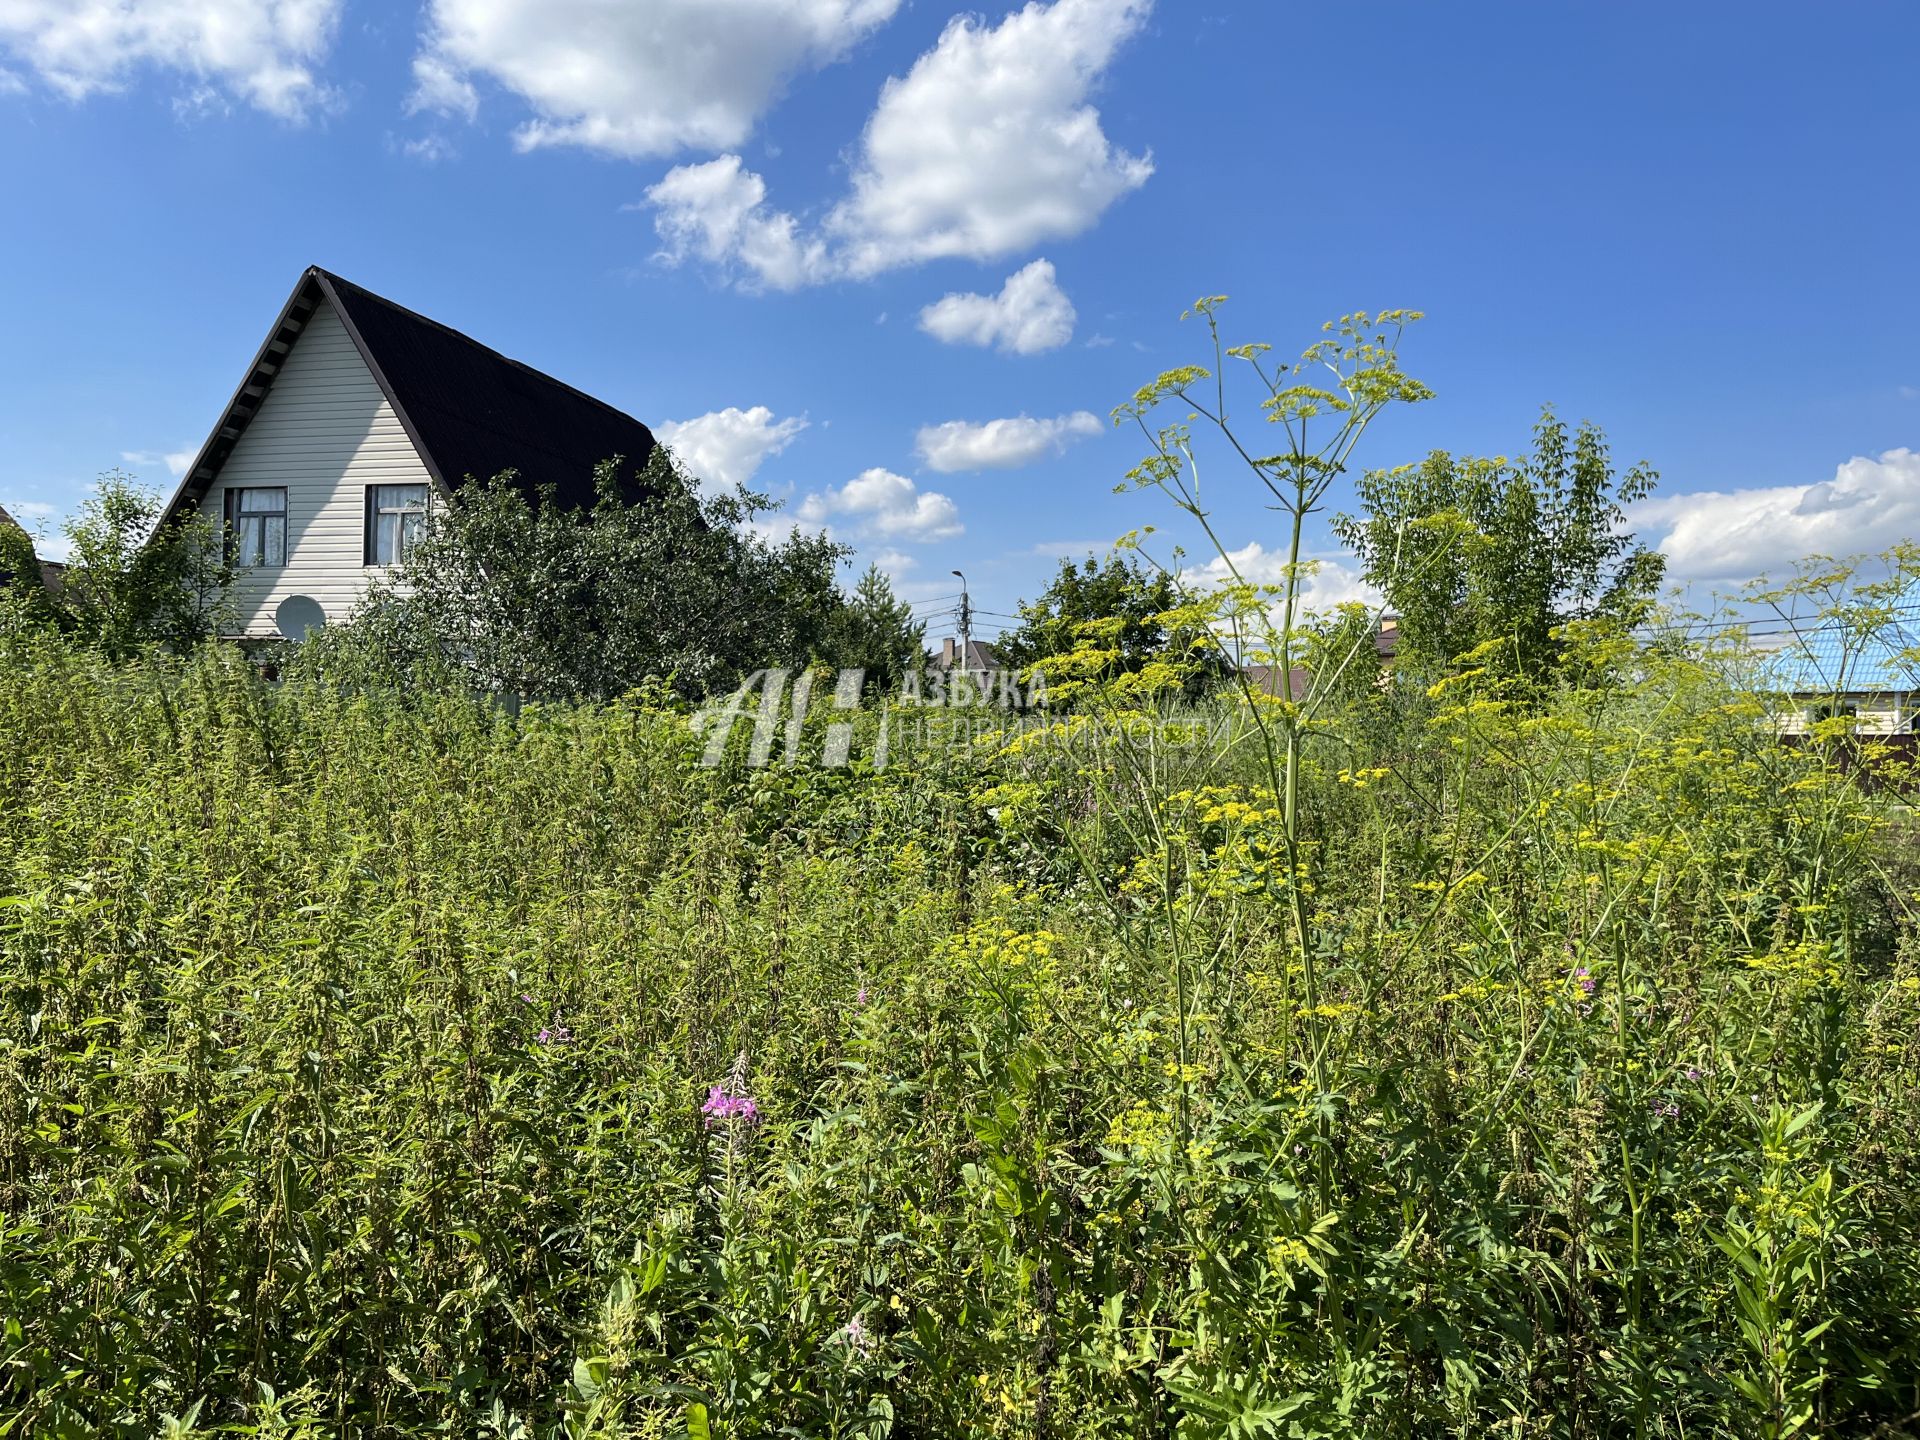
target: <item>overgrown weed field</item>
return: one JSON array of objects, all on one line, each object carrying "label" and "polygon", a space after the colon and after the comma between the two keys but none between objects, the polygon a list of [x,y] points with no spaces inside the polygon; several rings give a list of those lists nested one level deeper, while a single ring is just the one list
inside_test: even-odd
[{"label": "overgrown weed field", "polygon": [[1860,786],[1810,748],[1780,745],[1710,666],[1646,653],[1520,700],[1465,678],[1430,696],[1364,698],[1311,728],[1299,773],[1299,846],[1283,846],[1255,708],[1223,701],[1198,724],[1107,724],[1097,708],[961,746],[895,746],[887,769],[701,763],[703,737],[670,705],[633,702],[500,713],[463,697],[266,686],[231,653],[111,664],[42,636],[0,640],[0,1433],[9,1436],[1749,1436],[1913,1434],[1920,1403],[1920,1256],[1915,1246],[1920,990],[1913,832],[1895,789]]}]

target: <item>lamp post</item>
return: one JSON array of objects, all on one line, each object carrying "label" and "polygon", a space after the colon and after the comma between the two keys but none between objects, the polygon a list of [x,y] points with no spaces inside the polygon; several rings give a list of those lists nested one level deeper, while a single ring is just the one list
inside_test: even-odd
[{"label": "lamp post", "polygon": [[971,606],[967,588],[966,578],[962,572],[956,569],[951,571],[961,582],[961,592],[958,616],[958,626],[960,637],[960,663],[962,671],[966,670],[970,655]]}]

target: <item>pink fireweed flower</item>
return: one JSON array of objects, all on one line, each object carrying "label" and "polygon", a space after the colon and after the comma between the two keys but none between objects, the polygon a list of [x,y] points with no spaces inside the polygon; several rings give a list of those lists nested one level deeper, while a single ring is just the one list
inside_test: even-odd
[{"label": "pink fireweed flower", "polygon": [[557,1045],[569,1043],[574,1038],[571,1030],[556,1016],[552,1025],[542,1027],[536,1038],[541,1045]]},{"label": "pink fireweed flower", "polygon": [[707,1129],[717,1124],[738,1120],[749,1126],[758,1124],[762,1118],[754,1099],[748,1095],[731,1093],[725,1084],[717,1084],[710,1087],[708,1099],[701,1109]]},{"label": "pink fireweed flower", "polygon": [[1573,976],[1583,993],[1590,996],[1594,993],[1597,984],[1591,977],[1587,968],[1581,967],[1573,971]]},{"label": "pink fireweed flower", "polygon": [[842,1333],[849,1347],[862,1359],[871,1355],[873,1346],[873,1338],[861,1315],[855,1315],[843,1329]]},{"label": "pink fireweed flower", "polygon": [[855,998],[856,1005],[863,1007],[867,1005],[869,1001],[869,994],[867,986],[863,982],[858,989]]}]

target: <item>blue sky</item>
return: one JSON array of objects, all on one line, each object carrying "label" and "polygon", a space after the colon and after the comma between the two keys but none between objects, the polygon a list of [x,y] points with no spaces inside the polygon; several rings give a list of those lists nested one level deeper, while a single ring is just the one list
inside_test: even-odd
[{"label": "blue sky", "polygon": [[[1636,520],[1686,578],[1727,584],[1813,549],[1849,552],[1920,534],[1920,86],[1920,11],[1909,4],[1556,3],[1301,6],[1252,0],[1063,0],[958,12],[942,0],[201,0],[11,0],[0,8],[0,324],[0,505],[53,526],[100,470],[122,464],[160,488],[207,431],[302,267],[316,262],[591,391],[658,427],[715,479],[747,478],[882,561],[933,617],[964,568],[988,625],[1041,587],[1057,556],[1170,517],[1153,498],[1110,493],[1141,447],[1104,416],[1159,369],[1200,358],[1200,333],[1177,317],[1196,295],[1227,293],[1230,331],[1293,352],[1342,311],[1408,305],[1428,312],[1403,354],[1438,397],[1375,427],[1358,458],[1384,467],[1440,447],[1485,454],[1520,450],[1541,404],[1603,424],[1620,460],[1651,460],[1664,484]],[[1223,532],[1260,566],[1279,527],[1217,467]],[[1330,552],[1319,595],[1351,594],[1353,578]]]}]

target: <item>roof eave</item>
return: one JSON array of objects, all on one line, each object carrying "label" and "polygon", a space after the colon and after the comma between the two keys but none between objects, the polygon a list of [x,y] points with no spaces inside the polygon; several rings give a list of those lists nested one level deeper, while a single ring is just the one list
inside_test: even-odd
[{"label": "roof eave", "polygon": [[[310,301],[289,339],[282,343],[281,337],[307,295],[319,296],[317,267],[309,267],[299,279],[205,442],[200,446],[162,511],[156,534],[173,518],[185,500],[201,498],[211,486],[239,438],[256,415],[280,369],[318,304]],[[223,439],[227,441],[225,453],[217,453]],[[276,358],[276,343],[282,346]]]}]

